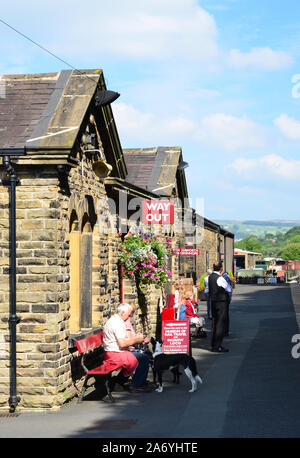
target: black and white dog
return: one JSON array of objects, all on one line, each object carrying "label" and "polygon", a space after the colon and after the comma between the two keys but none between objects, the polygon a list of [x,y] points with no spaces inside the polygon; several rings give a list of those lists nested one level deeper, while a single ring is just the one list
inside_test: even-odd
[{"label": "black and white dog", "polygon": [[165,370],[172,370],[174,377],[173,382],[179,383],[179,376],[181,375],[179,371],[179,366],[183,366],[185,373],[192,383],[192,387],[188,392],[195,392],[199,385],[203,383],[202,380],[198,374],[195,359],[191,356],[187,354],[173,353],[175,354],[166,354],[162,353],[162,348],[161,348],[163,341],[156,341],[153,337],[151,341],[153,348],[153,364],[154,382],[156,382],[156,374],[158,379],[158,387],[156,390],[158,393],[163,391],[162,375]]}]

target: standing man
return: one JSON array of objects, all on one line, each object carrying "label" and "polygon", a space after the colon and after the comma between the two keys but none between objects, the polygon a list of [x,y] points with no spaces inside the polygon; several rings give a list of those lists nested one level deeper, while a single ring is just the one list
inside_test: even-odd
[{"label": "standing man", "polygon": [[222,276],[223,269],[221,261],[213,266],[214,271],[209,277],[208,285],[211,297],[213,322],[212,327],[212,339],[211,343],[212,347],[211,351],[213,352],[222,353],[230,351],[222,346],[222,342],[225,334],[227,311],[227,302],[228,298],[227,294],[231,292],[231,288],[226,281]]}]

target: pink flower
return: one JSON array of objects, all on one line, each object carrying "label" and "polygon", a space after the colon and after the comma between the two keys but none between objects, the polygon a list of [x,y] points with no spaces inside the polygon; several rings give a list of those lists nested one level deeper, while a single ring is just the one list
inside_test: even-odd
[{"label": "pink flower", "polygon": [[129,275],[133,275],[133,272],[131,271],[129,271]]},{"label": "pink flower", "polygon": [[155,278],[158,280],[161,278],[158,276]]},{"label": "pink flower", "polygon": [[155,275],[153,273],[151,276],[151,279],[155,280],[153,279],[155,279]]},{"label": "pink flower", "polygon": [[136,265],[135,268],[137,270],[140,268]]},{"label": "pink flower", "polygon": [[146,267],[146,264],[145,263],[141,263],[142,266],[145,267]]},{"label": "pink flower", "polygon": [[148,273],[145,273],[144,276],[147,277],[148,275]]}]

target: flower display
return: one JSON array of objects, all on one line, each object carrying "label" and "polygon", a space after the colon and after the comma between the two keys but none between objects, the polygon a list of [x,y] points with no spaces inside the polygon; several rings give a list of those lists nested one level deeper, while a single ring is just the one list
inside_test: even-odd
[{"label": "flower display", "polygon": [[124,275],[128,278],[136,278],[140,284],[144,285],[149,284],[155,284],[162,287],[171,280],[172,274],[167,265],[168,260],[170,256],[174,255],[174,251],[172,248],[172,241],[170,238],[160,241],[158,236],[156,236],[152,233],[145,233],[138,229],[136,232],[129,232],[121,244],[121,250],[119,253],[119,261],[122,262]]}]

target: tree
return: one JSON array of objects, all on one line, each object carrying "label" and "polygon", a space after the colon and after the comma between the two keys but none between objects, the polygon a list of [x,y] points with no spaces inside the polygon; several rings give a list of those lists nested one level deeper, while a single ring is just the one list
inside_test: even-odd
[{"label": "tree", "polygon": [[285,260],[300,260],[300,243],[290,243],[285,246],[285,247],[278,251],[277,256],[282,258]]},{"label": "tree", "polygon": [[291,243],[300,243],[300,235],[297,235],[288,240],[289,245]]},{"label": "tree", "polygon": [[286,241],[296,236],[300,235],[300,226],[295,226],[290,229],[290,230],[285,233],[285,237],[284,237]]},{"label": "tree", "polygon": [[254,236],[247,236],[240,241],[235,244],[236,247],[247,251],[258,252],[262,252],[262,246],[258,240],[258,238]]}]

